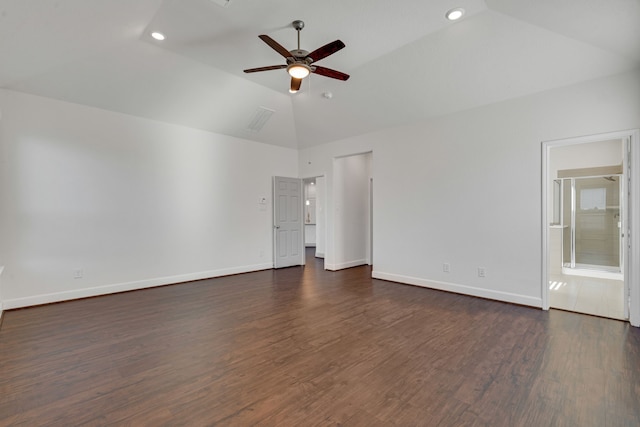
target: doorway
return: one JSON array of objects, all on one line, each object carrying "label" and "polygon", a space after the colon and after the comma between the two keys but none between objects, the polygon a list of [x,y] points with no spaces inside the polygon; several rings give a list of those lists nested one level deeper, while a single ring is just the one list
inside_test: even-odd
[{"label": "doorway", "polygon": [[[581,170],[557,171],[558,179],[553,181],[556,187],[559,183],[561,198],[554,199],[552,203],[560,208],[561,220],[549,233],[555,237],[549,244],[558,246],[553,253],[559,253],[559,260],[552,260],[551,265],[560,264],[560,268],[552,271],[549,278],[549,307],[622,320],[628,319],[628,310],[625,311],[625,294],[623,260],[623,225],[626,221],[624,210],[620,208],[626,198],[623,189],[623,174],[592,176],[566,177],[567,174],[576,175]],[[607,168],[612,171],[621,172],[623,164]],[[595,171],[588,169],[587,174],[591,175]],[[579,145],[572,148],[580,149]]]},{"label": "doorway", "polygon": [[372,172],[373,156],[372,152],[363,153],[334,158],[333,162],[332,209],[332,233],[329,244],[332,250],[325,263],[325,267],[330,270],[338,270],[356,266],[372,264],[372,193]]},{"label": "doorway", "polygon": [[639,323],[638,300],[637,268],[630,263],[630,230],[638,225],[638,212],[637,207],[638,189],[631,185],[629,179],[632,168],[637,166],[638,131],[628,131],[543,143],[543,275],[542,304],[544,309],[554,308],[628,321],[635,325]]},{"label": "doorway", "polygon": [[325,255],[326,239],[326,216],[325,212],[326,198],[326,181],[324,176],[318,176],[303,179],[303,184],[304,204],[303,208],[304,214],[304,233],[305,251],[306,255],[312,254],[315,258],[324,259]]}]

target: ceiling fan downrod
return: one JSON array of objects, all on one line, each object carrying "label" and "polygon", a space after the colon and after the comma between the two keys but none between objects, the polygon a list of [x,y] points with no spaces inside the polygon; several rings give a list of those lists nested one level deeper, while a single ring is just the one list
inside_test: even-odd
[{"label": "ceiling fan downrod", "polygon": [[292,22],[292,25],[295,30],[296,28],[297,34],[297,50],[300,51],[300,33],[301,31],[304,27],[304,22],[300,20],[296,20]]}]

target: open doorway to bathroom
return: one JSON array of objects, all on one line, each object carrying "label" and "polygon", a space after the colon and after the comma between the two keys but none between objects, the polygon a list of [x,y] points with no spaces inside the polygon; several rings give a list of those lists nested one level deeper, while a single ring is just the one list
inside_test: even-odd
[{"label": "open doorway to bathroom", "polygon": [[544,258],[543,269],[546,279],[543,291],[543,308],[555,308],[627,321],[630,317],[631,273],[638,275],[636,269],[632,268],[629,256],[630,230],[637,220],[637,215],[631,208],[631,195],[638,194],[630,191],[630,179],[632,136],[637,137],[637,132],[619,132],[605,135],[544,143],[544,188],[543,192]]},{"label": "open doorway to bathroom", "polygon": [[[558,178],[554,180],[554,188],[559,188],[559,196],[552,202],[560,212],[560,221],[552,224],[549,230],[553,256],[550,261],[551,270],[550,274],[549,299],[550,307],[624,320],[629,316],[625,311],[624,261],[622,244],[624,240],[622,229],[626,220],[622,207],[625,198],[622,165],[598,168],[583,168],[557,171]],[[619,140],[613,147],[621,145]],[[582,148],[577,145],[570,148]]]}]

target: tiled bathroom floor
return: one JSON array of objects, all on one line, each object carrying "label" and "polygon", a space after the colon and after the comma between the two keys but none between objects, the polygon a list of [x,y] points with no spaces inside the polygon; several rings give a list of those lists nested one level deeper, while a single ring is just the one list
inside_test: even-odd
[{"label": "tiled bathroom floor", "polygon": [[623,300],[624,288],[623,281],[568,275],[559,275],[550,277],[549,284],[549,297],[550,307],[599,316],[624,320]]}]

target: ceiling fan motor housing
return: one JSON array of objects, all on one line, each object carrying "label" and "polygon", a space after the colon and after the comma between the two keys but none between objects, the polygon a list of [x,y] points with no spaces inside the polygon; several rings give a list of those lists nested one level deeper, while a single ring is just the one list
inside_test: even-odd
[{"label": "ceiling fan motor housing", "polygon": [[308,51],[300,49],[295,49],[290,51],[291,55],[295,58],[301,60],[305,59],[309,53]]}]

